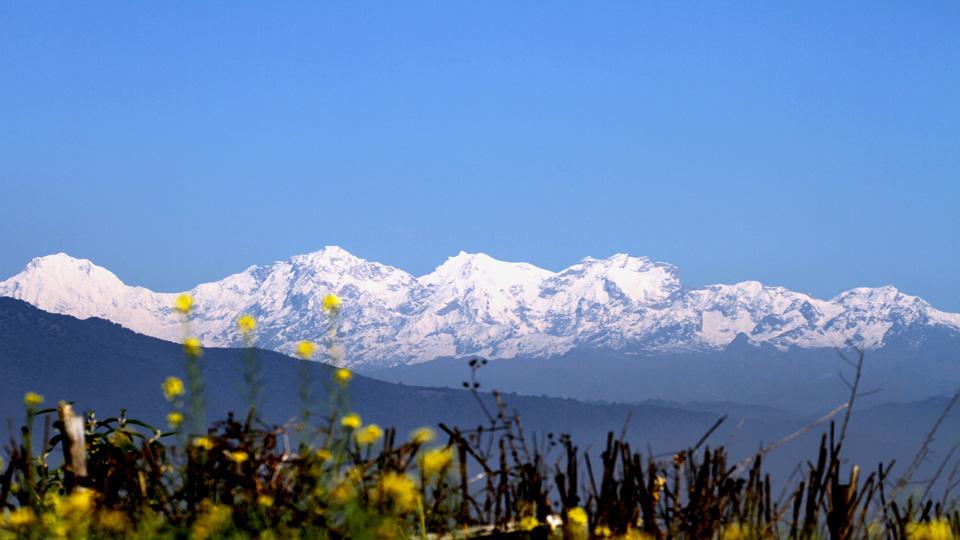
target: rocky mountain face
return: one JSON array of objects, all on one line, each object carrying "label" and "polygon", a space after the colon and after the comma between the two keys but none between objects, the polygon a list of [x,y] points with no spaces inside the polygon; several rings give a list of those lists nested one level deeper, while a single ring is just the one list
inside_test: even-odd
[{"label": "rocky mountain face", "polygon": [[348,364],[382,366],[414,363],[450,356],[480,355],[491,358],[550,357],[578,349],[634,350],[642,353],[722,350],[740,335],[752,345],[768,344],[780,349],[832,347],[847,343],[870,349],[881,348],[890,340],[922,342],[927,332],[960,334],[960,315],[939,311],[921,299],[890,287],[853,289],[827,300],[753,281],[696,288],[684,287],[674,266],[620,253],[604,259],[587,258],[557,273],[525,263],[502,262],[483,254],[460,253],[420,278],[393,267],[361,259],[336,246],[263,266],[254,266],[216,282],[201,284],[189,291],[198,303],[187,328],[172,307],[177,293],[160,293],[126,284],[106,269],[62,253],[34,259],[18,274],[0,283],[0,295],[24,300],[44,310],[83,318],[100,317],[140,333],[173,341],[195,334],[207,346],[234,346],[241,342],[234,324],[239,315],[247,312],[258,318],[258,345],[289,353],[300,340],[324,341],[332,323],[320,304],[327,293],[335,293],[344,300],[337,324]]}]

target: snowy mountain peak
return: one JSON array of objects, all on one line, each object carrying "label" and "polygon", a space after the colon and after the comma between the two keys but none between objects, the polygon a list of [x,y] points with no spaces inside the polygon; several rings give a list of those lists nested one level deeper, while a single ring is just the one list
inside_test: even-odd
[{"label": "snowy mountain peak", "polygon": [[[198,306],[192,316],[191,331],[207,345],[230,346],[239,343],[234,321],[243,312],[257,316],[259,345],[287,352],[301,339],[321,340],[327,331],[328,318],[321,307],[323,296],[333,292],[345,300],[339,321],[348,361],[357,364],[388,364],[426,361],[437,357],[479,354],[497,358],[558,355],[577,347],[667,351],[722,349],[736,339],[753,345],[764,343],[783,349],[794,347],[830,347],[852,342],[868,348],[882,347],[891,336],[913,335],[932,328],[960,335],[960,315],[936,310],[920,298],[902,293],[893,286],[851,289],[828,300],[754,281],[694,288],[683,287],[676,266],[620,252],[602,259],[588,257],[556,273],[527,263],[502,261],[481,253],[458,252],[425,276],[416,277],[398,268],[362,259],[335,245],[258,267],[192,288]],[[0,295],[19,298],[46,310],[81,317],[103,317],[145,334],[176,341],[182,337],[177,314],[170,308],[176,293],[160,293],[124,284],[116,275],[92,262],[60,253],[31,260],[22,272],[0,283]]]}]

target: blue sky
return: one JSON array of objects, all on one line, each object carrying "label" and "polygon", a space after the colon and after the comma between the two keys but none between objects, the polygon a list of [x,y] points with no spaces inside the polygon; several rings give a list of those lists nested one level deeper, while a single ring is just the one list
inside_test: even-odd
[{"label": "blue sky", "polygon": [[689,285],[756,279],[827,297],[849,287],[893,284],[944,309],[960,311],[960,31],[960,4],[953,2],[780,2],[694,3],[656,2],[217,3],[1,3],[0,11],[0,277],[14,274],[32,257],[58,251],[93,259],[129,283],[175,291],[246,268],[334,244],[366,257],[422,274],[463,248],[558,270],[586,256],[627,252],[677,264]]}]

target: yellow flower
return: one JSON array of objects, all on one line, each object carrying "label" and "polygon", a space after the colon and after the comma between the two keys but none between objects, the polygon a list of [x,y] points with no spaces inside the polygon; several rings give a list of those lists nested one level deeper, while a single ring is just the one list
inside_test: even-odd
[{"label": "yellow flower", "polygon": [[198,540],[206,540],[218,536],[218,534],[228,527],[232,517],[230,507],[219,504],[212,504],[205,502],[202,507],[201,513],[194,523],[193,528],[193,537]]},{"label": "yellow flower", "polygon": [[192,337],[186,339],[183,343],[184,350],[188,356],[195,357],[199,357],[202,353],[202,349],[200,341],[196,337]]},{"label": "yellow flower", "polygon": [[420,460],[420,467],[425,477],[432,478],[442,473],[452,463],[453,457],[453,447],[446,447],[429,450],[421,455]]},{"label": "yellow flower", "polygon": [[271,495],[262,494],[258,496],[257,501],[259,505],[267,508],[272,507],[274,503],[274,499]]},{"label": "yellow flower", "polygon": [[425,427],[415,430],[411,435],[411,440],[414,444],[421,445],[431,442],[435,439],[435,433],[431,428]]},{"label": "yellow flower", "polygon": [[34,522],[36,518],[34,511],[28,507],[20,507],[10,513],[5,523],[12,528],[18,528],[27,526]]},{"label": "yellow flower", "polygon": [[171,401],[184,394],[184,385],[182,380],[174,376],[168,376],[164,381],[162,385],[163,392],[167,400]]},{"label": "yellow flower", "polygon": [[239,451],[233,452],[225,451],[224,453],[228,459],[238,464],[238,465],[243,463],[249,459],[249,454],[243,451]]},{"label": "yellow flower", "polygon": [[337,312],[340,308],[342,303],[339,297],[332,293],[325,296],[322,301],[322,305],[324,310],[331,313]]},{"label": "yellow flower", "polygon": [[313,357],[316,347],[314,343],[306,340],[300,341],[297,345],[296,352],[297,356],[305,360],[309,360]]},{"label": "yellow flower", "polygon": [[395,508],[401,512],[410,512],[416,508],[419,494],[414,480],[407,475],[394,472],[388,472],[382,476],[378,485],[371,494],[371,499],[376,503],[381,503],[392,502]]},{"label": "yellow flower", "polygon": [[202,436],[200,437],[196,437],[193,441],[193,445],[199,448],[206,450],[211,450],[213,447],[213,442],[207,437]]},{"label": "yellow flower", "polygon": [[27,392],[24,396],[23,400],[24,404],[28,407],[36,407],[44,402],[44,398],[42,395],[32,392]]},{"label": "yellow flower", "polygon": [[193,307],[194,303],[193,297],[188,293],[184,293],[177,296],[174,306],[175,310],[183,314],[188,314]]},{"label": "yellow flower", "polygon": [[355,413],[350,413],[341,418],[341,425],[349,429],[358,429],[362,424],[361,419],[359,415]]},{"label": "yellow flower", "polygon": [[609,538],[613,536],[611,529],[605,525],[601,525],[596,527],[594,533],[596,537],[603,538]]},{"label": "yellow flower", "polygon": [[83,488],[77,488],[74,492],[64,498],[62,509],[63,515],[68,515],[85,514],[90,511],[93,506],[94,498],[95,493],[91,490]]},{"label": "yellow flower", "polygon": [[520,520],[518,526],[519,530],[530,531],[538,527],[540,524],[536,517],[532,516],[526,516]]},{"label": "yellow flower", "polygon": [[323,462],[327,461],[333,457],[332,453],[328,450],[324,448],[321,448],[314,453],[319,461]]},{"label": "yellow flower", "polygon": [[257,327],[257,323],[254,317],[248,314],[245,314],[237,320],[237,326],[240,332],[245,335],[252,333]]},{"label": "yellow flower", "polygon": [[182,413],[176,411],[172,411],[166,415],[166,419],[168,424],[170,428],[176,428],[182,424],[184,418]]},{"label": "yellow flower", "polygon": [[721,537],[721,540],[745,540],[752,538],[749,527],[739,523],[732,523],[724,527]]},{"label": "yellow flower", "polygon": [[376,424],[371,424],[354,433],[357,444],[361,446],[367,446],[375,443],[380,440],[383,434],[383,430]]},{"label": "yellow flower", "polygon": [[919,523],[916,522],[908,523],[906,529],[908,540],[951,540],[958,537],[953,534],[949,521],[943,519],[939,519],[934,521]]},{"label": "yellow flower", "polygon": [[345,386],[349,383],[353,376],[349,370],[345,368],[341,368],[335,371],[334,377],[335,381],[341,386]]},{"label": "yellow flower", "polygon": [[329,498],[332,504],[341,506],[345,505],[354,499],[355,499],[357,494],[356,489],[351,483],[345,481],[337,484],[331,492]]},{"label": "yellow flower", "polygon": [[586,511],[581,507],[575,507],[567,511],[567,515],[568,523],[578,526],[587,526],[588,517]]}]

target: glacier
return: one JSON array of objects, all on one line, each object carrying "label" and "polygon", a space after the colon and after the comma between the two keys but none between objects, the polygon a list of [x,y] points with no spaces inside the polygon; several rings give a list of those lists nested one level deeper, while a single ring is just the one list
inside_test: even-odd
[{"label": "glacier", "polygon": [[325,294],[334,293],[344,299],[336,329],[348,365],[380,367],[425,362],[436,358],[475,355],[493,359],[558,356],[574,349],[606,349],[656,353],[720,350],[742,334],[751,345],[767,344],[780,349],[854,346],[866,349],[882,348],[889,337],[934,327],[960,334],[960,314],[942,312],[919,298],[889,287],[851,289],[828,300],[754,281],[693,288],[682,285],[676,266],[619,253],[603,259],[587,258],[557,273],[525,263],[499,261],[485,254],[460,252],[426,275],[416,277],[400,269],[357,257],[337,246],[261,266],[254,266],[216,282],[200,284],[190,290],[197,304],[187,328],[171,306],[179,292],[164,293],[125,284],[115,274],[89,261],[60,253],[31,260],[21,272],[0,283],[0,295],[18,298],[46,311],[83,318],[100,317],[142,334],[176,342],[191,334],[207,346],[230,347],[243,343],[234,323],[245,312],[258,318],[257,345],[289,354],[300,340],[324,341],[332,324],[320,305]]}]

